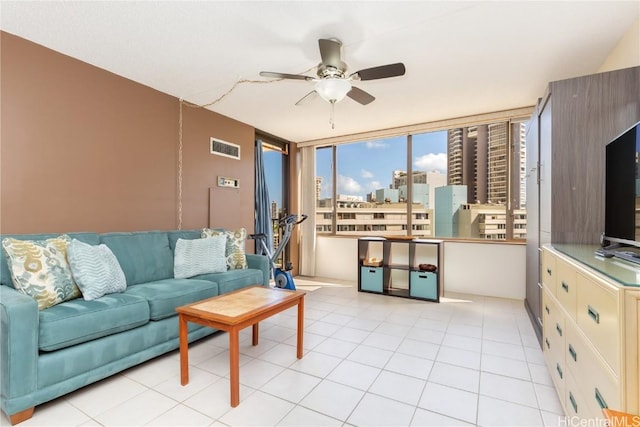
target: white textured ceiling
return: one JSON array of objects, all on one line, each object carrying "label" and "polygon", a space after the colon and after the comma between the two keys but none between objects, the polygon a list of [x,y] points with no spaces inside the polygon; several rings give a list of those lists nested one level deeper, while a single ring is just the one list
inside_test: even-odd
[{"label": "white textured ceiling", "polygon": [[297,74],[320,63],[317,38],[339,38],[344,44],[343,54],[350,71],[402,61],[408,69],[405,76],[356,84],[378,99],[365,107],[347,98],[336,105],[334,130],[329,124],[329,104],[319,98],[300,107],[293,104],[314,88],[311,82],[292,80],[265,84],[242,84],[210,109],[280,137],[297,142],[533,105],[550,81],[594,73],[640,14],[640,1],[413,1],[409,2],[387,1],[290,1],[286,2],[210,1],[154,1],[0,2],[1,29],[169,94],[199,104],[209,103],[229,90],[238,79],[267,80],[258,76],[260,70]]}]

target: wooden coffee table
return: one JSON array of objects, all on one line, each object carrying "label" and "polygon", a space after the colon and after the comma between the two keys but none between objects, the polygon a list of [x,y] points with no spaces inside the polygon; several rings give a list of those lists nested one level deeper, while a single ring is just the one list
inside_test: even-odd
[{"label": "wooden coffee table", "polygon": [[179,328],[181,385],[187,385],[189,381],[188,360],[188,338],[187,321],[229,332],[231,407],[236,407],[239,403],[239,331],[248,326],[252,325],[252,345],[258,345],[259,331],[258,322],[296,305],[298,318],[297,325],[297,358],[301,359],[303,355],[304,307],[304,297],[306,292],[271,288],[257,285],[180,307],[175,308],[179,315]]}]

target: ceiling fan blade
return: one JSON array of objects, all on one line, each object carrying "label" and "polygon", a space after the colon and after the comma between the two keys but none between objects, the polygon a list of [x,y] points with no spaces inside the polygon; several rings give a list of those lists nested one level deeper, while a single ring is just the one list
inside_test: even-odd
[{"label": "ceiling fan blade", "polygon": [[260,71],[260,76],[264,77],[284,79],[309,80],[314,80],[314,78],[309,76],[293,74],[280,73],[276,72],[270,72],[262,71],[261,73]]},{"label": "ceiling fan blade", "polygon": [[380,79],[392,77],[401,76],[405,74],[406,69],[403,63],[395,63],[361,70],[354,73],[352,75],[357,75],[361,81]]},{"label": "ceiling fan blade", "polygon": [[330,66],[341,70],[341,50],[342,44],[340,41],[332,39],[319,39],[319,47],[323,65],[326,66]]},{"label": "ceiling fan blade", "polygon": [[303,104],[305,104],[309,101],[316,98],[318,94],[317,93],[315,90],[312,90],[312,91],[308,93],[295,103],[295,106],[299,106]]},{"label": "ceiling fan blade", "polygon": [[367,105],[375,100],[375,97],[368,93],[354,86],[352,86],[351,90],[347,94],[347,96],[359,103],[363,105]]}]

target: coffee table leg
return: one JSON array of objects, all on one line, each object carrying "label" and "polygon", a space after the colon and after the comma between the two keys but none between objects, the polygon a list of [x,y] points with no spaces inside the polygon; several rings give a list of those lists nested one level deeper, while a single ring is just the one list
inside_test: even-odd
[{"label": "coffee table leg", "polygon": [[230,357],[230,380],[231,406],[234,407],[238,406],[239,402],[239,331],[235,328],[231,328],[229,331],[229,339],[230,347],[229,345]]},{"label": "coffee table leg", "polygon": [[298,311],[297,334],[297,358],[300,359],[303,357],[303,345],[304,323],[304,294],[300,299],[298,305]]},{"label": "coffee table leg", "polygon": [[189,381],[188,352],[188,335],[187,322],[183,315],[179,313],[179,335],[180,357],[181,385],[187,385]]},{"label": "coffee table leg", "polygon": [[259,323],[254,323],[256,324],[252,325],[252,345],[254,346],[258,345],[259,339]]}]

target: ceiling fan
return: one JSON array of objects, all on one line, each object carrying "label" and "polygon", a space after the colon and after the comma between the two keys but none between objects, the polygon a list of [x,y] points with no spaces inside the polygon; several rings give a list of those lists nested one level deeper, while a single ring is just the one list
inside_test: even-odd
[{"label": "ceiling fan", "polygon": [[346,63],[342,61],[341,51],[343,42],[333,39],[319,39],[319,48],[322,61],[317,67],[317,78],[305,75],[261,71],[260,76],[265,77],[311,81],[315,82],[315,88],[294,105],[299,105],[305,101],[317,95],[333,105],[342,100],[346,96],[365,106],[373,101],[375,97],[363,90],[352,85],[352,81],[366,81],[405,75],[405,67],[403,63],[397,63],[363,69],[350,74],[347,73],[348,68]]}]

